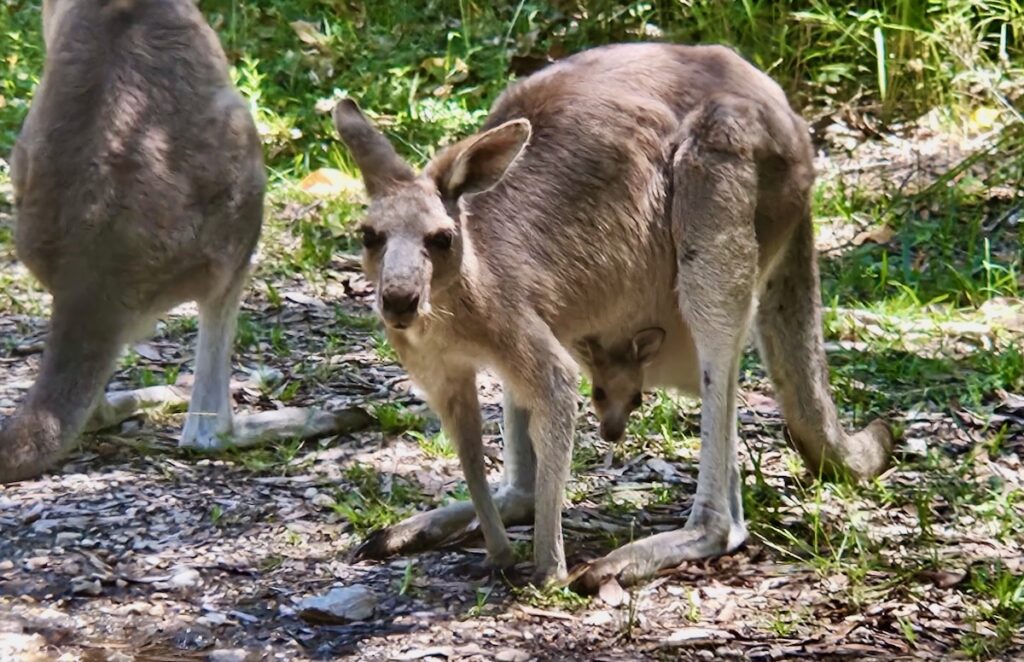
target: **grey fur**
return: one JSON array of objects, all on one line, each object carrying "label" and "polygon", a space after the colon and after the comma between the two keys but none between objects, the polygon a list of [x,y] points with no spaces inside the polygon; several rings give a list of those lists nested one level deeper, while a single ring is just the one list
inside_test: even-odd
[{"label": "grey fur", "polygon": [[16,249],[21,260],[54,296],[50,331],[39,377],[15,415],[0,432],[0,482],[32,477],[49,468],[76,439],[97,404],[121,348],[162,313],[182,301],[197,300],[201,312],[196,386],[181,443],[210,446],[233,426],[228,385],[235,315],[262,222],[265,181],[260,142],[246,104],[230,85],[228,65],[218,39],[191,0],[45,0],[43,18],[47,54],[42,77],[14,150],[12,168],[16,208]]}]

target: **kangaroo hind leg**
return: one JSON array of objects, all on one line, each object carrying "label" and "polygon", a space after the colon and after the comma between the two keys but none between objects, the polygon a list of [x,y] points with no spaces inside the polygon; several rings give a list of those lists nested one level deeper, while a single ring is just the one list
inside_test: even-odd
[{"label": "kangaroo hind leg", "polygon": [[680,310],[694,337],[699,365],[701,404],[701,443],[697,492],[685,527],[660,534],[621,547],[594,563],[581,579],[584,588],[592,590],[610,578],[628,584],[683,561],[709,557],[733,551],[745,541],[747,534],[742,511],[741,484],[737,456],[737,423],[736,404],[738,368],[753,311],[759,258],[755,222],[758,191],[757,155],[769,141],[758,103],[732,97],[715,97],[688,116],[673,164],[672,230],[677,250],[677,290]]},{"label": "kangaroo hind leg", "polygon": [[224,290],[199,301],[199,334],[197,346],[195,379],[186,421],[179,442],[181,447],[193,447],[208,450],[215,449],[225,444],[233,430],[232,398],[230,393],[231,359],[238,311],[247,274],[247,268],[241,268]]}]

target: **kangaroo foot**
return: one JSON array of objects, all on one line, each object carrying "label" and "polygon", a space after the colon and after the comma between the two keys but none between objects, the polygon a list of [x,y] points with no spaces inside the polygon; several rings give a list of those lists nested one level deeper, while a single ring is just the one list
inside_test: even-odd
[{"label": "kangaroo foot", "polygon": [[193,426],[186,425],[178,446],[212,450],[228,447],[251,447],[279,441],[294,439],[310,439],[328,435],[350,433],[369,427],[374,420],[364,409],[352,407],[336,411],[329,411],[312,408],[290,408],[235,416],[230,431],[226,433],[222,431],[215,416],[196,416]]},{"label": "kangaroo foot", "polygon": [[684,528],[655,535],[623,546],[592,563],[575,583],[580,590],[591,593],[596,592],[603,583],[613,579],[623,586],[631,585],[655,574],[658,570],[676,566],[684,561],[702,559],[722,555],[736,550],[746,541],[747,533],[744,525],[716,515],[699,515],[691,519]]},{"label": "kangaroo foot", "polygon": [[383,559],[391,556],[409,554],[435,548],[467,532],[471,523],[475,520],[475,512],[472,503],[464,500],[442,507],[415,515],[394,525],[376,531],[369,535],[365,541],[354,550],[353,557],[358,560],[365,559]]}]

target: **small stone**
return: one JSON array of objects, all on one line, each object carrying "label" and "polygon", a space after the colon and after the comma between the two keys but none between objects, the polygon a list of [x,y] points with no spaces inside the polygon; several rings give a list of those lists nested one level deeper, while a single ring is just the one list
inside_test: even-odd
[{"label": "small stone", "polygon": [[27,558],[24,563],[24,566],[26,570],[32,571],[40,569],[44,567],[50,563],[50,559],[47,555]]},{"label": "small stone", "polygon": [[0,572],[8,571],[14,569],[15,565],[13,561],[8,559],[6,560],[0,561]]},{"label": "small stone", "polygon": [[615,579],[610,579],[601,585],[599,589],[599,596],[603,602],[612,607],[617,607],[626,602],[628,597],[625,591]]},{"label": "small stone", "polygon": [[304,490],[303,497],[307,500],[312,500],[319,492],[315,487],[311,487]]},{"label": "small stone", "polygon": [[583,624],[593,626],[603,626],[612,622],[614,618],[611,612],[607,611],[599,611],[587,615],[583,620]]},{"label": "small stone", "polygon": [[329,508],[335,505],[336,500],[327,494],[319,492],[311,499],[311,503],[315,506],[322,508]]},{"label": "small stone", "polygon": [[516,649],[504,649],[497,652],[494,659],[500,662],[526,662],[532,658],[527,652]]},{"label": "small stone", "polygon": [[81,534],[79,532],[67,531],[63,531],[56,534],[55,542],[57,546],[66,546],[75,543],[81,538]]},{"label": "small stone", "polygon": [[103,590],[101,582],[97,579],[92,579],[81,577],[72,581],[71,586],[71,590],[73,594],[97,596],[102,594]]},{"label": "small stone", "polygon": [[218,649],[211,652],[207,658],[209,662],[246,662],[249,658],[248,650],[242,649]]},{"label": "small stone", "polygon": [[76,577],[84,574],[80,563],[70,559],[66,559],[60,566],[58,570],[62,574],[68,575],[74,577]]},{"label": "small stone", "polygon": [[206,614],[196,619],[196,622],[207,627],[212,627],[222,625],[228,620],[226,614],[214,611]]},{"label": "small stone", "polygon": [[923,438],[909,438],[905,440],[905,446],[910,452],[921,455],[926,455],[928,448],[927,440]]},{"label": "small stone", "polygon": [[304,599],[299,605],[299,616],[307,621],[319,623],[340,623],[366,620],[372,616],[377,604],[377,596],[365,585],[357,585],[335,588],[323,596],[317,596]]},{"label": "small stone", "polygon": [[672,632],[667,638],[662,641],[662,645],[674,646],[673,645],[691,644],[692,642],[703,641],[728,640],[734,637],[729,631],[697,627],[683,627]]},{"label": "small stone", "polygon": [[38,533],[46,533],[60,524],[60,520],[50,519],[38,519],[32,525],[32,529]]},{"label": "small stone", "polygon": [[172,570],[172,575],[167,583],[170,588],[189,588],[198,585],[202,580],[200,573],[193,568],[185,566],[178,566]]}]

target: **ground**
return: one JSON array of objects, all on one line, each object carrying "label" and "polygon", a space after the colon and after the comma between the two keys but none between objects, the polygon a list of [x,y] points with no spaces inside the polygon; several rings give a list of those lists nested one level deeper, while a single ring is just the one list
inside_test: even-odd
[{"label": "ground", "polygon": [[[914,72],[955,77],[949,90],[930,88],[915,104],[945,111],[892,113],[920,81],[895,69],[882,105],[821,101],[847,90],[824,68],[804,74],[799,56],[829,34],[832,58],[863,57],[841,23],[804,13],[818,31],[760,32],[754,19],[721,22],[806,104],[819,154],[815,202],[831,380],[842,418],[852,428],[884,415],[900,434],[892,469],[867,485],[825,484],[807,477],[794,451],[756,353],[750,350],[741,367],[740,436],[749,543],[735,555],[681,566],[630,590],[592,596],[528,587],[531,527],[510,530],[522,562],[505,578],[482,569],[482,541],[471,535],[442,550],[381,562],[353,562],[350,551],[370,532],[419,509],[467,495],[453,451],[402,370],[371,311],[372,287],[360,272],[351,230],[361,211],[361,188],[324,112],[342,91],[354,94],[418,164],[438,145],[475,127],[506,78],[589,42],[646,35],[651,15],[591,15],[585,20],[557,10],[458,3],[463,14],[436,27],[445,3],[331,3],[333,21],[316,1],[245,3],[212,0],[202,5],[225,44],[237,81],[259,120],[271,174],[267,222],[235,342],[235,405],[240,412],[310,405],[367,412],[366,428],[333,438],[205,454],[176,449],[183,410],[150,410],[111,430],[88,435],[66,464],[39,479],[0,487],[0,659],[169,660],[194,659],[773,659],[1020,659],[1024,652],[1024,308],[1022,301],[1024,140],[1019,117],[992,100],[1021,99],[1021,86],[990,88],[928,59]],[[693,401],[651,393],[623,443],[612,448],[598,438],[593,418],[582,404],[565,526],[570,565],[582,563],[634,538],[684,523],[696,481],[699,409]],[[5,162],[0,161],[0,420],[12,413],[36,374],[46,332],[49,298],[14,257],[11,194]],[[109,390],[190,382],[196,332],[195,306],[182,306],[166,316],[153,337],[126,350]],[[13,0],[1,11],[0,47],[13,73],[0,81],[0,145],[8,152],[41,59],[32,4]],[[325,622],[302,610],[302,600],[356,584],[372,591],[373,614],[355,622]],[[480,381],[492,475],[500,475],[500,386],[488,377]],[[957,84],[969,90],[971,105],[949,104]],[[770,47],[796,43],[780,68]]]},{"label": "ground", "polygon": [[[322,203],[274,200],[265,248],[243,312],[236,357],[236,405],[246,411],[305,404],[363,408],[375,418],[369,428],[351,435],[205,456],[175,448],[182,412],[156,411],[85,439],[81,449],[55,474],[0,488],[0,610],[14,645],[67,659],[189,659],[228,649],[290,659],[551,659],[722,658],[1008,656],[1022,653],[1024,496],[1024,403],[1020,349],[1024,320],[1020,301],[1000,295],[975,308],[930,305],[828,306],[826,317],[837,399],[851,426],[877,411],[896,424],[902,435],[893,468],[867,486],[825,485],[804,477],[754,353],[744,363],[740,412],[746,507],[753,535],[737,555],[682,566],[630,591],[592,597],[531,589],[518,576],[503,580],[481,572],[481,541],[471,537],[447,549],[385,563],[351,562],[347,553],[369,531],[417,508],[465,495],[454,454],[389,350],[369,309],[373,292],[349,254],[329,255],[319,278],[295,277],[275,267],[277,255],[301,251],[297,218],[315,221]],[[615,449],[598,440],[591,416],[582,410],[566,528],[570,563],[582,562],[634,537],[682,525],[695,484],[698,416],[694,404],[655,394],[632,425],[630,438]],[[937,173],[959,162],[964,143],[916,127],[909,138],[870,141],[841,122],[829,129],[819,164],[822,189],[860,189],[862,176],[911,185],[935,175],[917,165],[924,150]],[[10,414],[34,375],[46,323],[46,297],[12,258],[10,242],[1,245],[10,298],[0,322],[5,348],[0,360],[0,413]],[[169,315],[154,338],[127,351],[110,389],[188,380],[195,337],[195,312],[186,305]],[[820,231],[826,285],[892,242],[884,228],[835,223],[825,216]],[[353,583],[370,587],[378,601],[371,619],[347,624],[310,623],[297,614],[299,600]],[[485,378],[481,385],[493,472],[500,472],[500,386]],[[1013,250],[1019,239],[1019,206],[997,231],[1000,249]],[[511,530],[527,560],[530,527]]]}]

